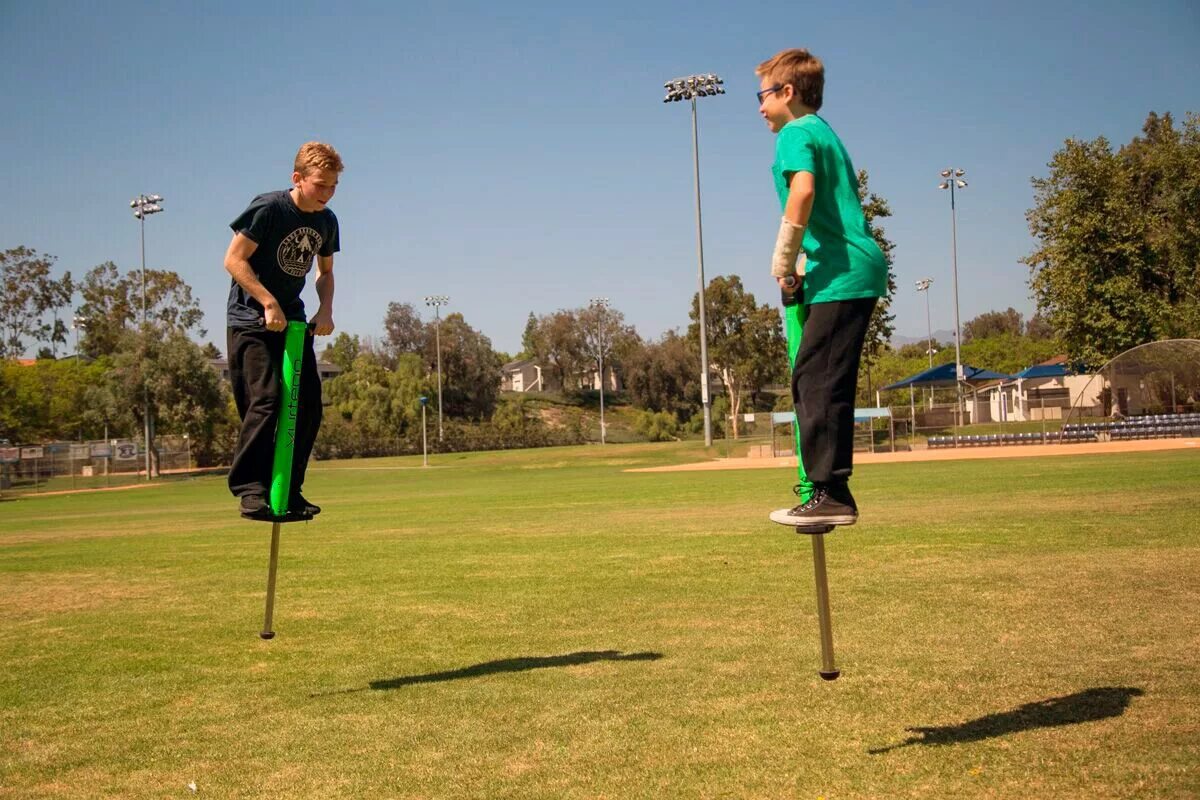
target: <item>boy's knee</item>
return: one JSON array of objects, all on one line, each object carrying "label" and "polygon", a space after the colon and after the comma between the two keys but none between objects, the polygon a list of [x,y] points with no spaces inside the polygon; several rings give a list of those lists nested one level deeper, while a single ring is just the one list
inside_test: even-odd
[{"label": "boy's knee", "polygon": [[253,418],[274,417],[277,415],[280,405],[280,399],[278,394],[264,394],[252,397],[247,404],[243,418],[255,417]]}]

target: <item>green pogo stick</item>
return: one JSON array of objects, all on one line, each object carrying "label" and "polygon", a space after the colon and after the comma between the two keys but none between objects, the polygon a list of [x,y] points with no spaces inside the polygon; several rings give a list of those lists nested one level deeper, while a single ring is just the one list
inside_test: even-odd
[{"label": "green pogo stick", "polygon": [[269,501],[273,518],[264,624],[260,637],[269,640],[274,637],[272,622],[281,524],[287,516],[299,409],[300,380],[307,323],[291,320],[287,325],[281,373],[281,401],[277,424]]},{"label": "green pogo stick", "polygon": [[[824,535],[832,531],[833,525],[797,526],[795,532],[809,534],[812,542],[822,665],[818,675],[825,680],[835,680],[841,674],[834,664],[833,641],[824,542]],[[803,325],[807,314],[807,307],[801,300],[802,287],[798,287],[796,292],[782,294],[790,371],[794,369],[802,338]],[[801,454],[801,434],[798,416],[793,426],[799,485],[798,494],[801,503],[807,502],[813,495],[814,488],[805,471]]]}]

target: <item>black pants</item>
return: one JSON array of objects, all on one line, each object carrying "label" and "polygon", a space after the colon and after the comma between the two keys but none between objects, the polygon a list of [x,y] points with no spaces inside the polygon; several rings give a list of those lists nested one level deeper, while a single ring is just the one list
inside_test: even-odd
[{"label": "black pants", "polygon": [[862,348],[876,298],[813,304],[809,306],[792,376],[792,396],[800,429],[800,449],[804,468],[809,480],[818,485],[845,483],[852,473],[855,397]]},{"label": "black pants", "polygon": [[[235,403],[242,423],[228,479],[229,488],[235,496],[256,495],[269,497],[274,454],[274,441],[282,395],[281,371],[286,332],[273,332],[262,329],[230,329],[228,333],[229,366]],[[322,416],[321,385],[311,336],[306,336],[302,359],[296,437],[292,465],[291,492],[293,496],[300,491]]]}]

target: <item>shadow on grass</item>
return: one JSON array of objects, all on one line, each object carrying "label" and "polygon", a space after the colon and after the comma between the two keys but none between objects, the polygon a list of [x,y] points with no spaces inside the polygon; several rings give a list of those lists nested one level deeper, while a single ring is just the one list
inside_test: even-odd
[{"label": "shadow on grass", "polygon": [[617,650],[585,651],[553,656],[534,656],[495,660],[453,670],[372,681],[364,688],[343,690],[326,693],[317,693],[310,696],[320,696],[326,694],[344,694],[370,690],[391,690],[418,684],[445,682],[502,673],[513,673],[546,668],[580,665],[603,661],[653,661],[663,658],[663,653],[653,652],[624,653]]},{"label": "shadow on grass", "polygon": [[1084,723],[1122,715],[1134,697],[1144,695],[1143,690],[1129,687],[1103,687],[1088,689],[1074,694],[1028,703],[1009,711],[988,715],[956,725],[929,727],[913,727],[905,729],[915,735],[900,743],[867,751],[872,754],[880,754],[911,745],[942,745],[967,743],[1006,735],[1027,730]]}]

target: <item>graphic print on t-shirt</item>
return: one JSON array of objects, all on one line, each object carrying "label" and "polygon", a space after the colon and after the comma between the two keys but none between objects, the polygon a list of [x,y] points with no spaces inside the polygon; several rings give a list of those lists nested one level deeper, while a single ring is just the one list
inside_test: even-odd
[{"label": "graphic print on t-shirt", "polygon": [[311,227],[302,227],[292,231],[280,244],[277,253],[277,261],[279,266],[286,274],[296,277],[305,277],[311,268],[313,257],[320,249],[323,242],[321,235]]}]

